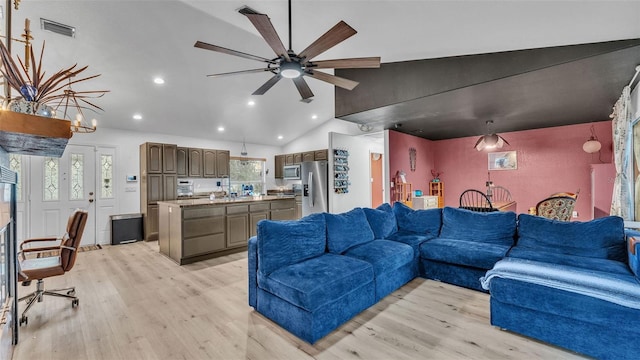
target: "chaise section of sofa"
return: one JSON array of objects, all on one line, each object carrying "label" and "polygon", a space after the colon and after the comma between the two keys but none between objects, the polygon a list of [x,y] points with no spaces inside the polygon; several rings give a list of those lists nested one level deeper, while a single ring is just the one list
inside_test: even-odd
[{"label": "chaise section of sofa", "polygon": [[515,241],[516,229],[516,215],[512,212],[491,212],[487,213],[475,212],[464,209],[445,207],[442,212],[442,225],[439,236],[420,245],[420,259],[423,271],[423,277],[453,284],[481,291],[487,291],[482,288],[479,280],[494,264],[505,256]]},{"label": "chaise section of sofa", "polygon": [[637,359],[638,347],[632,339],[640,338],[640,281],[630,266],[634,257],[627,249],[622,219],[618,217],[607,217],[586,222],[563,222],[522,214],[518,218],[518,242],[503,260],[499,261],[492,270],[488,271],[482,281],[485,288],[490,289],[491,323],[499,327],[597,358],[606,359]]}]

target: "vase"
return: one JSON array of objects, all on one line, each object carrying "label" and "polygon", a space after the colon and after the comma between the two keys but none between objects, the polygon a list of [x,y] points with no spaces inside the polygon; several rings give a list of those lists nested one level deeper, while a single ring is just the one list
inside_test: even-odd
[{"label": "vase", "polygon": [[45,117],[53,117],[55,113],[53,108],[45,104],[41,104],[37,102],[32,101],[28,101],[23,98],[20,98],[9,101],[9,110],[14,112],[23,113]]}]

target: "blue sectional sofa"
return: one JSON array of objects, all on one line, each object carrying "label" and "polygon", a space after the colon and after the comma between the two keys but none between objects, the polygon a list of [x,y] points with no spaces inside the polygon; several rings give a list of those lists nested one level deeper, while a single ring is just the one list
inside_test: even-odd
[{"label": "blue sectional sofa", "polygon": [[[376,209],[358,208],[342,214],[314,214],[296,221],[260,221],[257,236],[249,239],[248,255],[249,273],[249,305],[306,342],[313,343],[417,276],[433,279],[483,291],[491,291],[491,324],[595,357],[625,359],[637,354],[637,346],[621,345],[625,339],[637,339],[640,332],[640,284],[638,279],[640,248],[628,260],[622,219],[615,216],[583,223],[566,223],[510,212],[481,213],[455,208],[412,210],[399,202],[392,207],[386,203]],[[574,277],[581,279],[579,286],[562,283]],[[529,273],[524,279],[520,273],[523,265]],[[611,345],[616,351],[606,351]]]}]

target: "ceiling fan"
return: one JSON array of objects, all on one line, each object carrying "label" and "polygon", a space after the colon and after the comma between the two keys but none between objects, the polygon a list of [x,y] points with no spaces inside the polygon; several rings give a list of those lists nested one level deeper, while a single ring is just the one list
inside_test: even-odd
[{"label": "ceiling fan", "polygon": [[206,75],[212,77],[250,73],[269,72],[274,74],[271,78],[255,91],[251,95],[263,95],[280,80],[284,77],[292,79],[304,102],[310,102],[314,95],[303,76],[308,76],[348,90],[351,90],[357,86],[358,82],[319,71],[316,69],[364,68],[380,68],[380,57],[348,58],[331,60],[311,61],[317,56],[357,33],[354,29],[342,20],[301,52],[297,53],[292,50],[291,39],[291,0],[288,3],[289,15],[289,50],[285,48],[268,16],[245,6],[237,10],[249,19],[278,57],[270,59],[198,41],[194,45],[195,47],[268,63],[266,68],[254,69]]}]

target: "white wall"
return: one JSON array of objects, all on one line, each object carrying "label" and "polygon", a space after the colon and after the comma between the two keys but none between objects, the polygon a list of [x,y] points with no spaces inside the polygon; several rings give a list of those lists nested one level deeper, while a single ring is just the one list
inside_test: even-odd
[{"label": "white wall", "polygon": [[[135,175],[140,179],[139,166],[139,145],[145,142],[156,142],[174,144],[186,147],[192,147],[230,150],[231,156],[239,156],[242,148],[242,143],[235,142],[217,141],[201,138],[193,138],[145,132],[128,131],[104,128],[99,128],[95,133],[87,134],[76,134],[70,139],[69,144],[111,146],[116,148],[115,165],[114,169],[115,185],[118,213],[140,213],[140,191],[139,181],[132,183],[125,180],[127,175]],[[274,155],[282,153],[282,147],[260,145],[247,143],[246,147],[249,157],[265,158],[268,170],[267,179],[267,189],[277,188],[274,176]],[[126,192],[125,188],[135,188],[135,192]]]},{"label": "white wall", "polygon": [[333,132],[350,135],[359,135],[363,132],[359,130],[356,124],[335,118],[326,121],[303,135],[283,146],[283,153],[292,153],[329,148],[329,133]]},{"label": "white wall", "polygon": [[335,178],[333,170],[333,152],[329,150],[329,159],[330,163],[329,172],[329,212],[334,213],[339,213],[348,211],[356,207],[371,207],[371,185],[370,152],[384,153],[384,141],[360,135],[355,136],[331,132],[329,135],[329,149],[344,149],[349,151],[349,180],[351,183],[348,193],[344,194],[335,193],[333,186],[333,179]]}]

